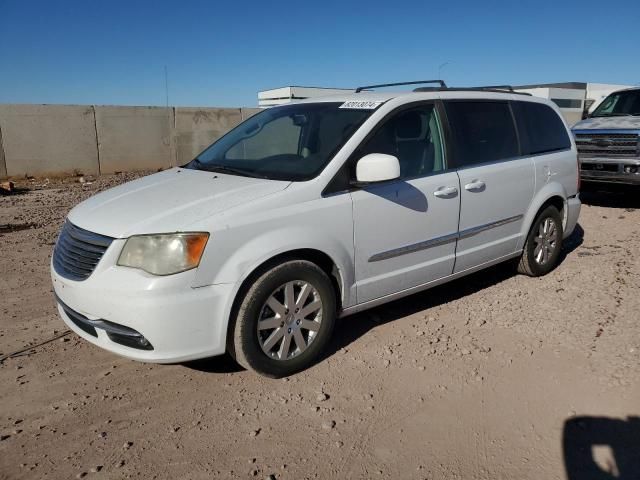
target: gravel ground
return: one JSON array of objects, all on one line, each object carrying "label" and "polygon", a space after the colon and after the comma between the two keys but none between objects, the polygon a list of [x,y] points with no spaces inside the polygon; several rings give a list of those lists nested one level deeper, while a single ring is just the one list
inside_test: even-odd
[{"label": "gravel ground", "polygon": [[[340,321],[326,358],[310,370],[283,380],[264,379],[240,369],[227,357],[169,366],[136,363],[112,355],[70,334],[5,360],[0,366],[0,479],[37,478],[265,478],[288,479],[319,478],[469,479],[526,478],[640,478],[640,353],[640,192],[586,193],[578,228],[566,244],[561,265],[546,277],[535,279],[515,275],[511,265],[503,265]],[[48,272],[50,253],[64,217],[73,205],[97,191],[134,177],[121,175],[78,183],[77,179],[19,182],[19,193],[0,198],[0,356],[49,340],[66,330],[55,309]]]}]

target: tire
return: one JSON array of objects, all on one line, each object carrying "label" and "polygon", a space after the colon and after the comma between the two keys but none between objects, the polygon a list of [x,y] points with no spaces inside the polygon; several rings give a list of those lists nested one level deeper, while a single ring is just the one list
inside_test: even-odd
[{"label": "tire", "polygon": [[[238,307],[233,326],[233,334],[229,341],[229,352],[241,366],[265,376],[277,378],[294,374],[311,366],[319,357],[330,339],[336,319],[336,303],[335,292],[331,281],[325,272],[312,262],[301,260],[293,260],[281,264],[261,274],[245,293]],[[301,349],[297,342],[304,344]]]},{"label": "tire", "polygon": [[562,247],[563,235],[562,217],[555,206],[549,205],[539,212],[530,230],[517,268],[518,272],[533,277],[541,276],[548,273],[556,267]]}]

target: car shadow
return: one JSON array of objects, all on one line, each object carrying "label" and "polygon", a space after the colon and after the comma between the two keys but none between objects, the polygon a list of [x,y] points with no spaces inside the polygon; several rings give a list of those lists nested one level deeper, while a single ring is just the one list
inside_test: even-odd
[{"label": "car shadow", "polygon": [[206,373],[236,373],[244,370],[231,356],[228,352],[223,355],[196,360],[182,363],[181,365],[190,369]]},{"label": "car shadow", "polygon": [[[517,261],[512,260],[485,269],[461,278],[371,309],[338,321],[331,341],[322,358],[328,358],[358,339],[376,327],[449,302],[454,301],[487,288],[501,283],[517,274],[516,267]],[[575,250],[583,243],[584,229],[578,224],[572,233],[564,242],[559,261],[559,265]]]},{"label": "car shadow", "polygon": [[426,212],[428,209],[428,203],[427,198],[422,191],[405,181],[395,181],[397,182],[385,183],[379,185],[373,184],[362,189],[369,193],[408,209],[418,212]]},{"label": "car shadow", "polygon": [[585,232],[581,225],[577,223],[572,234],[563,241],[562,249],[559,258],[558,266],[562,264],[566,257],[583,244],[584,240],[584,236]]},{"label": "car shadow", "polygon": [[640,417],[629,417],[625,419],[603,417],[582,416],[570,418],[564,422],[562,447],[565,467],[568,480],[640,480]]},{"label": "car shadow", "polygon": [[581,190],[580,195],[581,202],[587,205],[612,208],[624,209],[630,211],[640,208],[640,186],[635,186],[610,184],[585,184]]}]

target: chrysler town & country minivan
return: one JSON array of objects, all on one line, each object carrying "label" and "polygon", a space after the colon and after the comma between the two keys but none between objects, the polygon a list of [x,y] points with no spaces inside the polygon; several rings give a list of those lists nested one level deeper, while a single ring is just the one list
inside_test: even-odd
[{"label": "chrysler town & country minivan", "polygon": [[307,100],[266,109],[237,126],[186,165],[147,176],[93,196],[71,210],[55,245],[51,273],[60,316],[75,333],[92,343],[120,355],[141,361],[172,363],[229,353],[244,367],[269,376],[285,376],[304,369],[317,360],[330,339],[336,319],[414,293],[511,259],[517,259],[519,272],[532,276],[545,275],[557,265],[563,241],[574,229],[580,211],[577,154],[574,141],[556,106],[548,101],[496,87],[457,89],[442,85],[398,93],[374,92],[371,86],[347,95]]}]

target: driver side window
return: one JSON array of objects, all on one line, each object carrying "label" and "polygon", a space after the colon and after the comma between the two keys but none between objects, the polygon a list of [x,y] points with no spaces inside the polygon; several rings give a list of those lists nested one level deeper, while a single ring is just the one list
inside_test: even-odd
[{"label": "driver side window", "polygon": [[428,175],[445,169],[444,152],[440,124],[435,105],[429,104],[401,111],[385,121],[361,149],[359,157],[372,153],[380,153],[397,156],[400,166],[400,178],[407,179]]}]

